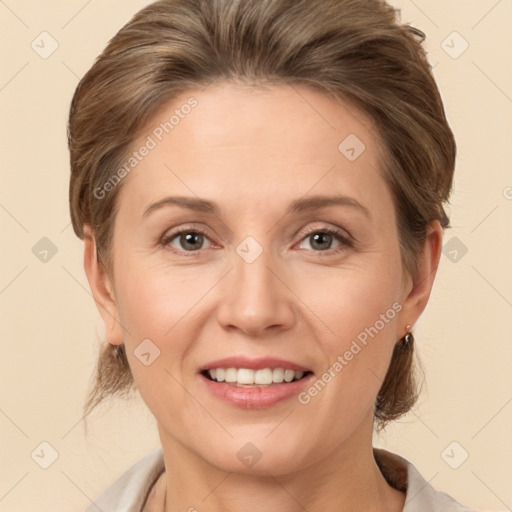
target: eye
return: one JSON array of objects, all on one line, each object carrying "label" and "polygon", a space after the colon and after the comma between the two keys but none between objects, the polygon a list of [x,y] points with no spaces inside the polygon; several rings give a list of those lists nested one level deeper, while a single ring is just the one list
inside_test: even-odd
[{"label": "eye", "polygon": [[170,246],[172,251],[181,253],[186,252],[196,252],[204,247],[205,240],[209,240],[204,231],[197,228],[192,229],[184,229],[170,234],[164,237],[162,241],[162,246]]},{"label": "eye", "polygon": [[[318,229],[318,228],[305,234],[304,240],[310,240],[310,247],[315,252],[325,252],[329,251],[329,253],[338,252],[346,249],[346,247],[353,247],[353,242],[342,231],[332,228],[324,228]],[[331,248],[334,239],[339,242],[338,246],[333,249]]]},{"label": "eye", "polygon": [[[213,246],[205,231],[198,228],[186,228],[175,232],[171,233],[163,238],[161,243],[164,247],[168,247],[171,251],[184,256],[193,256],[202,249]],[[303,234],[302,240],[310,240],[310,249],[314,252],[326,252],[329,254],[340,252],[354,245],[352,241],[343,231],[333,228],[317,228]],[[337,241],[338,245],[333,249],[332,247],[333,241]],[[206,243],[208,240],[210,244]]]}]

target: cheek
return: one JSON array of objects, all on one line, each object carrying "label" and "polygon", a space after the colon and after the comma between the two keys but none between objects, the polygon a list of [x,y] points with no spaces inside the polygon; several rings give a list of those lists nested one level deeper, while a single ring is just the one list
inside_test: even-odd
[{"label": "cheek", "polygon": [[356,390],[356,394],[366,391],[370,393],[377,392],[386,372],[395,342],[396,318],[401,307],[398,301],[393,301],[393,295],[383,292],[380,296],[374,288],[372,293],[359,297],[361,301],[346,301],[338,311],[333,313],[331,325],[336,334],[323,348],[328,354],[330,368],[336,364],[335,370],[342,376],[343,386]]},{"label": "cheek", "polygon": [[[195,306],[211,286],[202,272],[204,278],[198,279],[198,271],[191,268],[171,269],[164,264],[151,265],[151,257],[135,256],[130,261],[126,260],[124,264],[119,266],[119,285],[117,289],[119,293],[118,310],[124,321],[132,327],[134,332],[130,331],[130,335],[134,334],[161,339],[170,335],[181,321],[186,319]],[[127,341],[137,342],[129,336]]]},{"label": "cheek", "polygon": [[[324,441],[326,446],[338,443],[340,439],[347,438],[367,417],[372,415],[375,402],[388,368],[395,342],[396,318],[401,306],[397,301],[393,302],[393,295],[383,289],[379,294],[377,288],[369,286],[367,294],[360,289],[347,294],[339,301],[332,301],[324,318],[337,335],[327,334],[322,337],[320,350],[324,351],[326,364],[315,374],[315,379],[305,391],[298,396],[299,403],[305,406],[303,419],[312,431],[318,428],[315,418],[324,418],[323,424],[333,426],[325,432]],[[357,296],[359,300],[350,300]]]},{"label": "cheek", "polygon": [[388,258],[382,253],[377,253],[364,262],[356,266],[325,270],[319,269],[316,274],[305,272],[297,283],[297,294],[310,309],[317,318],[315,324],[321,325],[327,334],[322,338],[334,348],[342,348],[344,343],[377,324],[377,329],[387,335],[401,307],[398,303],[399,298],[401,266],[392,258]]},{"label": "cheek", "polygon": [[[364,409],[365,404],[372,404],[386,373],[394,346],[396,342],[397,319],[402,308],[399,291],[400,287],[401,267],[398,252],[394,254],[377,253],[366,260],[367,264],[351,268],[337,269],[329,274],[318,275],[314,286],[309,280],[305,283],[301,296],[311,309],[317,319],[313,319],[318,326],[316,338],[325,356],[326,365],[317,377],[329,382],[326,387],[333,393],[332,399],[341,404],[340,411]],[[321,383],[316,387],[323,388]]]},{"label": "cheek", "polygon": [[[116,289],[119,295],[118,308],[121,323],[126,329],[124,340],[128,361],[140,394],[153,413],[160,419],[164,411],[186,410],[187,397],[179,383],[183,380],[182,364],[186,359],[187,352],[193,345],[193,340],[197,337],[194,329],[198,324],[194,315],[198,309],[193,307],[207,291],[206,284],[202,285],[196,279],[189,277],[185,279],[176,272],[171,273],[162,268],[150,268],[144,261],[134,258],[130,263],[126,262],[118,267],[119,285]],[[173,396],[171,408],[168,401],[169,396]]]},{"label": "cheek", "polygon": [[[211,305],[208,307],[208,294],[219,280],[218,272],[204,270],[200,271],[192,266],[171,269],[169,264],[164,261],[153,264],[150,257],[135,256],[118,266],[119,286],[115,288],[119,295],[118,308],[121,323],[126,329],[124,341],[129,362],[135,380],[143,396],[148,404],[159,400],[154,391],[165,389],[179,401],[177,397],[182,395],[182,390],[177,383],[183,381],[183,376],[189,374],[194,359],[188,356],[194,351],[206,318],[212,315]],[[150,366],[145,366],[137,356],[141,353],[144,347],[144,353],[155,351],[158,356]]]}]

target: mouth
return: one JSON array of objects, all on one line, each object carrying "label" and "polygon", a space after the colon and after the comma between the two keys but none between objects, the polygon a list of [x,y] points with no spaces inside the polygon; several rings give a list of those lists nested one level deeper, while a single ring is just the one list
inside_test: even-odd
[{"label": "mouth", "polygon": [[314,373],[306,367],[286,360],[267,357],[261,358],[231,357],[211,362],[200,368],[198,374],[205,387],[205,391],[211,396],[237,408],[248,409],[268,409],[277,404],[297,396],[312,381]]},{"label": "mouth", "polygon": [[205,369],[201,371],[202,375],[209,380],[218,383],[222,383],[233,386],[249,388],[264,388],[282,384],[286,384],[296,382],[301,380],[313,373],[309,370],[303,371],[298,371],[282,367],[256,369],[228,367],[226,368],[219,367],[217,368]]}]

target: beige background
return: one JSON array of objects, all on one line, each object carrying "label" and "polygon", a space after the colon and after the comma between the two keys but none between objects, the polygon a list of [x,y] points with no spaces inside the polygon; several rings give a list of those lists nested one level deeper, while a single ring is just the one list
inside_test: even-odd
[{"label": "beige background", "polygon": [[[1,338],[0,375],[0,510],[12,512],[40,511],[65,512],[81,511],[125,469],[159,444],[152,416],[141,401],[113,402],[89,418],[90,434],[85,437],[81,412],[103,327],[88,288],[82,264],[82,243],[73,235],[68,212],[68,159],[65,128],[70,99],[79,79],[114,34],[147,0],[37,0],[0,0],[0,68],[1,154],[0,222],[2,231],[0,284]],[[512,0],[395,0],[393,4],[403,8],[402,19],[427,32],[426,44],[458,143],[459,152],[451,211],[453,228],[445,233],[445,243],[453,244],[444,252],[429,306],[415,329],[427,376],[425,391],[416,410],[374,440],[376,444],[398,452],[413,461],[431,484],[474,506],[499,510],[512,509],[512,380],[510,368],[512,361],[512,173],[511,138],[512,102],[511,41]],[[44,263],[36,245],[45,236],[58,248]],[[59,456],[47,470],[38,465],[48,459],[52,450],[44,445],[39,457],[42,442],[48,442]],[[55,52],[44,59],[31,48],[32,40],[40,53],[51,49],[51,37],[59,44]],[[457,470],[450,467],[458,464],[467,452],[470,456]]]}]

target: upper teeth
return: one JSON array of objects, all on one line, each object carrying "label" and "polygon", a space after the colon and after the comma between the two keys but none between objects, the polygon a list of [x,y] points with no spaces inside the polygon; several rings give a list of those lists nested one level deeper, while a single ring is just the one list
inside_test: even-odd
[{"label": "upper teeth", "polygon": [[215,369],[209,369],[208,373],[211,378],[219,382],[235,383],[245,385],[252,385],[256,384],[267,385],[274,383],[290,382],[302,378],[305,372],[279,368],[272,369],[268,368],[256,370],[243,368],[217,368]]}]

